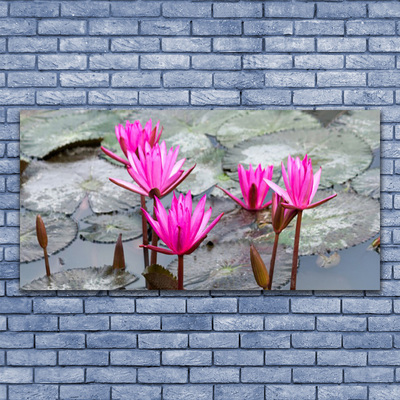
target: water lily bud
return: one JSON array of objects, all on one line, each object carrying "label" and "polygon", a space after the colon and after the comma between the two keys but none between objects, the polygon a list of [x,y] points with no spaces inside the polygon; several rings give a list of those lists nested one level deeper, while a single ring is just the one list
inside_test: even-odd
[{"label": "water lily bud", "polygon": [[119,234],[119,236],[117,240],[114,253],[113,268],[113,269],[117,269],[124,270],[125,268],[125,263],[123,246],[122,241],[122,234]]},{"label": "water lily bud", "polygon": [[40,215],[38,213],[36,220],[36,231],[39,244],[43,249],[47,248],[48,241],[46,229],[43,221]]},{"label": "water lily bud", "polygon": [[255,245],[251,245],[250,248],[250,258],[254,276],[257,283],[257,284],[265,290],[267,289],[270,280],[269,275],[267,269],[260,255],[254,246]]}]

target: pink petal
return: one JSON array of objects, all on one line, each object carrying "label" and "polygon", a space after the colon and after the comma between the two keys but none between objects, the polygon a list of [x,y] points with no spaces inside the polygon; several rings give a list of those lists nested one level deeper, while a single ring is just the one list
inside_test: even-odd
[{"label": "pink petal", "polygon": [[102,146],[101,145],[101,149],[106,155],[115,160],[126,165],[130,165],[128,161],[115,154],[106,148]]},{"label": "pink petal", "polygon": [[337,194],[333,194],[335,195],[332,195],[322,200],[312,204],[311,205],[307,207],[307,209],[311,209],[316,207],[324,203],[337,196]]},{"label": "pink petal", "polygon": [[320,182],[321,172],[322,174],[322,169],[320,166],[320,168],[314,176],[313,187],[313,189],[311,193],[309,201],[311,202],[315,195],[317,191]]},{"label": "pink petal", "polygon": [[269,187],[273,190],[279,195],[284,198],[287,202],[291,203],[291,200],[287,192],[279,186],[270,180],[265,178],[264,177],[264,181],[269,185]]},{"label": "pink petal", "polygon": [[141,188],[140,187],[127,182],[119,179],[109,178],[109,180],[119,186],[136,193],[146,196],[148,196],[148,192],[145,191]]},{"label": "pink petal", "polygon": [[216,187],[223,191],[226,194],[233,200],[242,207],[246,209],[247,209],[247,205],[240,200],[235,196],[223,188],[220,187],[216,185]]},{"label": "pink petal", "polygon": [[165,254],[171,255],[175,255],[177,253],[175,253],[170,250],[163,248],[151,245],[143,245],[143,244],[138,247],[144,247],[149,249],[158,252]]}]

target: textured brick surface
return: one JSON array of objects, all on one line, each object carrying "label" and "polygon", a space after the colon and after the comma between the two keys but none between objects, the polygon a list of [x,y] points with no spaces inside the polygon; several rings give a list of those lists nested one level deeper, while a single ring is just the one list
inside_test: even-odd
[{"label": "textured brick surface", "polygon": [[[295,400],[326,400],[349,399],[384,400],[400,398],[400,301],[394,298],[400,295],[400,144],[400,83],[399,32],[400,4],[396,1],[258,1],[240,0],[232,2],[214,1],[104,1],[10,1],[0,3],[0,399],[49,399],[254,400],[264,399]],[[24,108],[93,107],[161,107],[326,108],[381,108],[382,242],[381,292],[303,293],[299,296],[221,293],[213,292],[182,296],[155,294],[141,298],[134,293],[25,293],[19,290],[19,197],[19,110]]]}]

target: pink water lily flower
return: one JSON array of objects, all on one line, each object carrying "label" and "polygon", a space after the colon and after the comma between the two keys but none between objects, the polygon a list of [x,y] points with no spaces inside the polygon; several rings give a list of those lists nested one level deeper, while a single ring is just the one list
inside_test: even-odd
[{"label": "pink water lily flower", "polygon": [[289,154],[288,158],[287,173],[282,161],[282,176],[285,184],[286,190],[283,189],[269,179],[264,179],[267,184],[279,195],[282,196],[286,203],[282,204],[285,208],[303,210],[316,207],[335,197],[338,194],[334,194],[322,200],[315,203],[311,203],[317,191],[319,184],[322,170],[321,168],[313,175],[312,163],[310,158],[306,154],[302,161],[298,156],[295,160]]},{"label": "pink water lily flower", "polygon": [[205,212],[206,194],[202,197],[192,215],[192,197],[189,190],[187,195],[180,194],[178,199],[174,193],[169,211],[168,213],[160,201],[156,196],[155,214],[157,219],[153,219],[147,211],[142,209],[148,221],[156,233],[169,249],[147,245],[148,248],[165,254],[176,255],[180,255],[191,254],[200,244],[211,230],[219,221],[223,215],[222,213],[206,228],[212,213],[211,207]]},{"label": "pink water lily flower", "polygon": [[144,149],[139,146],[137,156],[135,152],[128,150],[127,154],[129,162],[128,172],[137,185],[118,179],[108,178],[114,183],[126,189],[148,197],[154,198],[154,196],[161,197],[165,196],[177,187],[190,173],[194,169],[195,165],[185,172],[182,167],[186,159],[177,160],[179,149],[178,145],[175,150],[171,147],[167,152],[166,144],[164,140],[160,146],[157,142],[153,147],[146,141]]},{"label": "pink water lily flower", "polygon": [[273,202],[271,201],[264,203],[266,197],[269,190],[269,186],[264,179],[271,179],[273,174],[273,166],[271,165],[264,169],[263,170],[260,163],[257,167],[255,171],[250,163],[248,171],[240,164],[238,166],[238,173],[239,181],[244,201],[242,201],[226,190],[218,186],[216,186],[220,189],[246,210],[253,211],[261,210],[266,208]]},{"label": "pink water lily flower", "polygon": [[[158,144],[162,131],[162,127],[159,131],[159,126],[160,122],[158,121],[155,127],[152,129],[152,120],[150,119],[143,128],[139,120],[135,120],[133,124],[127,121],[125,127],[121,124],[115,126],[115,132],[122,151],[128,159],[128,152],[132,152],[138,154],[138,148],[140,147],[144,148],[146,141],[152,148],[157,142]],[[119,156],[102,146],[101,148],[104,153],[115,160],[128,166],[129,166],[129,161]]]}]

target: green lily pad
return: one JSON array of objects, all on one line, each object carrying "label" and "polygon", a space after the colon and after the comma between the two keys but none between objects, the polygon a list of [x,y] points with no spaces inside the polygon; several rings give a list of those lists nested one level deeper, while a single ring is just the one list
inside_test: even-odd
[{"label": "green lily pad", "polygon": [[342,110],[314,110],[310,111],[305,111],[308,113],[318,119],[324,127],[328,126],[338,119],[338,118],[344,114],[348,113],[348,111]]},{"label": "green lily pad", "polygon": [[27,113],[21,110],[20,124],[21,152],[29,157],[46,158],[55,153],[69,147],[86,144],[95,143],[99,143],[104,136],[109,132],[113,132],[116,124],[120,121],[123,114],[120,110],[115,111],[103,110],[81,110],[63,109],[61,110],[30,111]]},{"label": "green lily pad", "polygon": [[158,264],[154,264],[147,267],[142,274],[146,279],[146,280],[149,285],[149,290],[178,290],[178,282],[176,277],[170,272],[165,268]]},{"label": "green lily pad", "polygon": [[356,111],[352,111],[339,118],[335,124],[337,127],[342,129],[345,134],[351,132],[365,140],[373,150],[379,149],[380,145],[380,110],[358,110]]},{"label": "green lily pad", "polygon": [[[301,228],[299,255],[324,254],[328,252],[333,252],[359,244],[369,239],[380,232],[380,206],[379,201],[352,193],[344,192],[339,192],[337,197],[318,207],[303,212]],[[284,230],[280,235],[280,243],[293,247],[296,222],[298,220],[294,219],[293,223]],[[327,191],[318,191],[315,200],[317,201],[328,196],[333,192]],[[265,238],[272,241],[273,239],[272,235],[267,234]]]},{"label": "green lily pad", "polygon": [[374,199],[380,199],[380,168],[373,168],[366,171],[352,180],[351,185],[356,192],[363,195],[372,197]]},{"label": "green lily pad", "polygon": [[231,119],[222,125],[218,130],[216,136],[219,141],[226,147],[231,148],[242,141],[250,138],[284,130],[295,129],[315,129],[320,127],[318,120],[311,115],[302,111],[292,110],[247,110],[244,115],[239,115],[235,118]]},{"label": "green lily pad", "polygon": [[[43,220],[46,228],[48,239],[48,245],[47,250],[49,255],[53,254],[67,247],[75,238],[77,234],[77,226],[76,222],[62,214],[56,214],[40,214]],[[43,250],[39,245],[36,233],[36,219],[37,213],[22,210],[20,216],[20,262],[29,262],[41,259],[44,257]]]},{"label": "green lily pad", "polygon": [[233,179],[237,180],[237,166],[239,162],[247,168],[250,162],[253,166],[261,163],[263,168],[271,164],[275,167],[274,177],[280,170],[281,160],[286,166],[288,155],[303,157],[307,153],[312,160],[314,172],[321,166],[322,172],[320,184],[322,188],[330,187],[334,184],[341,184],[366,170],[372,162],[372,154],[370,148],[362,139],[350,133],[345,134],[333,128],[324,128],[326,129],[285,131],[253,138],[240,143],[232,149],[228,150],[222,162],[223,169]]},{"label": "green lily pad", "polygon": [[138,277],[124,270],[113,270],[112,266],[106,266],[100,267],[77,268],[59,272],[53,274],[49,277],[45,276],[35,280],[25,285],[20,289],[25,290],[114,290],[122,288],[138,280]]},{"label": "green lily pad", "polygon": [[[188,290],[211,290],[215,289],[230,290],[261,290],[255,280],[250,261],[250,241],[238,241],[221,243],[213,247],[205,246],[200,247],[193,254],[184,256],[184,287]],[[287,284],[290,280],[292,257],[285,251],[283,246],[279,246],[276,262],[272,289],[278,289]],[[272,244],[265,242],[261,243],[257,243],[256,247],[268,269],[272,252]],[[175,259],[167,268],[176,276],[178,263]]]},{"label": "green lily pad", "polygon": [[134,239],[140,237],[142,234],[142,218],[139,213],[123,214],[117,214],[101,214],[89,216],[81,221],[82,223],[90,225],[78,231],[81,237],[92,242],[109,243],[114,243],[117,241],[119,234],[122,234],[122,238],[124,241]]},{"label": "green lily pad", "polygon": [[47,162],[36,161],[31,163],[24,173],[24,181],[21,186],[21,205],[30,210],[43,212],[60,212],[66,214],[72,214],[86,196],[88,196],[91,208],[96,213],[106,213],[123,209],[128,209],[140,205],[140,196],[134,193],[119,187],[108,180],[109,177],[130,181],[131,179],[126,169],[117,167],[98,158],[96,154],[98,150],[82,148],[68,151]]}]

